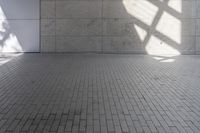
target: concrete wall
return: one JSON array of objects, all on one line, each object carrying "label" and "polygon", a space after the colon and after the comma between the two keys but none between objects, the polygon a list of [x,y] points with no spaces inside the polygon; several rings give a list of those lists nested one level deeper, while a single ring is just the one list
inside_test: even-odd
[{"label": "concrete wall", "polygon": [[191,54],[200,53],[200,0],[120,0],[41,0],[41,52],[87,52],[132,53],[145,53],[158,55],[161,54]]},{"label": "concrete wall", "polygon": [[40,40],[39,41],[40,35],[39,25],[40,23],[40,0],[0,0],[0,52],[39,52]]}]

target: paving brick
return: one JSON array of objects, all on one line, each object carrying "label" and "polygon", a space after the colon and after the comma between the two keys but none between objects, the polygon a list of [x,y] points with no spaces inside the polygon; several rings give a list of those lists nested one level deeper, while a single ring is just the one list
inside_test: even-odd
[{"label": "paving brick", "polygon": [[68,120],[65,128],[65,131],[72,131],[72,127],[73,123],[71,120]]},{"label": "paving brick", "polygon": [[80,128],[79,126],[80,132],[85,132],[86,130],[86,121],[85,120],[81,120],[80,123]]},{"label": "paving brick", "polygon": [[200,65],[199,56],[185,56],[173,57],[176,62],[166,63],[162,63],[148,55],[141,55],[83,54],[26,54],[17,57],[6,63],[0,65],[0,132],[21,132],[28,133],[35,132],[42,133],[55,132],[78,133],[148,133],[175,132],[173,133],[196,132],[200,132],[199,114],[200,106],[200,86],[199,82],[200,76],[200,70],[198,66]]}]

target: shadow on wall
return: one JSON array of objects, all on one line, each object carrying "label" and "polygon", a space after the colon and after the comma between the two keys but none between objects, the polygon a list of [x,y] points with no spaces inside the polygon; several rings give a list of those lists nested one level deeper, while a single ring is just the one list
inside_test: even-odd
[{"label": "shadow on wall", "polygon": [[0,52],[39,52],[39,6],[40,0],[0,0]]},{"label": "shadow on wall", "polygon": [[20,55],[24,55],[22,53],[12,54],[14,53],[10,54],[6,53],[7,54],[1,53],[0,54],[0,66],[1,66],[7,63],[8,62],[9,62],[17,57],[22,56]]},{"label": "shadow on wall", "polygon": [[[195,9],[195,0],[114,0],[108,0],[103,2],[105,3],[103,11],[107,10],[103,16],[105,18],[107,26],[104,34],[105,40],[105,48],[110,41],[112,46],[109,46],[119,51],[124,48],[119,45],[125,45],[126,50],[146,51],[146,53],[155,56],[156,59],[161,60],[165,57],[177,56],[182,53],[187,54],[194,54],[195,50]],[[24,44],[24,38],[27,38],[25,34],[18,34],[15,29],[16,25],[10,20],[6,18],[10,15],[8,13],[10,8],[7,8],[5,4],[5,0],[0,1],[0,52],[22,52],[25,47],[19,44]],[[134,45],[133,47],[126,45]],[[37,39],[32,39],[30,42]],[[114,39],[108,39],[113,37]]]},{"label": "shadow on wall", "polygon": [[7,52],[23,52],[23,50],[20,44],[20,40],[19,42],[18,38],[15,33],[12,29],[12,24],[9,23],[9,20],[7,20],[6,15],[4,12],[5,11],[1,8],[3,7],[1,1],[0,4],[0,53]]},{"label": "shadow on wall", "polygon": [[[133,23],[130,23],[127,29],[129,33],[134,34],[138,37],[134,37],[134,39],[139,40],[138,44],[142,45],[141,48],[143,50],[149,55],[153,55],[155,59],[164,62],[172,62],[175,60],[169,57],[177,56],[181,54],[195,54],[195,21],[194,17],[195,13],[195,1],[183,0],[122,0],[122,5],[112,5],[115,6],[120,10],[116,10],[113,17],[115,17],[115,15],[120,18],[125,18],[129,21],[133,21]],[[112,11],[112,6],[110,7]]]}]

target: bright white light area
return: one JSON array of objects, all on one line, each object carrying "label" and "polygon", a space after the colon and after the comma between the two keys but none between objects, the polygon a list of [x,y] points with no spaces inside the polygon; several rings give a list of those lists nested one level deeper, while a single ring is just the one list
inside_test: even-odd
[{"label": "bright white light area", "polygon": [[147,41],[146,50],[149,55],[152,55],[162,56],[169,57],[176,56],[180,55],[180,52],[172,47],[171,48],[170,44],[168,44],[165,42],[164,42],[158,38],[154,36],[151,36],[148,42]]},{"label": "bright white light area", "polygon": [[11,28],[8,21],[7,22],[6,17],[1,7],[0,8],[0,53],[3,52],[23,52],[22,48],[18,39],[17,40],[17,36],[13,33],[12,32]]},{"label": "bright white light area", "polygon": [[159,21],[158,25],[156,26],[156,30],[163,34],[163,35],[168,37],[174,41],[179,44],[181,44],[181,21],[173,16],[169,14],[166,12],[164,12],[160,20]]},{"label": "bright white light area", "polygon": [[159,62],[168,63],[176,61],[175,60],[175,59],[167,57],[166,59],[166,56],[161,56],[163,57],[152,57],[155,59],[159,61]]},{"label": "bright white light area", "polygon": [[145,41],[144,40],[147,34],[147,32],[142,28],[137,25],[134,24],[134,26],[141,41]]},{"label": "bright white light area", "polygon": [[170,7],[180,13],[182,13],[182,0],[169,0],[168,5]]},{"label": "bright white light area", "polygon": [[151,25],[155,17],[158,10],[158,7],[154,5],[147,0],[123,0],[123,3],[125,8],[129,14],[143,22],[148,25]]},{"label": "bright white light area", "polygon": [[0,8],[0,18],[1,20],[5,20],[6,18],[6,17],[1,7]]},{"label": "bright white light area", "polygon": [[14,34],[10,33],[12,34],[9,34],[8,38],[2,43],[4,44],[0,46],[0,51],[3,52],[23,52],[23,51],[19,42],[17,38]]},{"label": "bright white light area", "polygon": [[22,53],[18,54],[6,54],[0,53],[0,66],[6,63],[19,56],[24,55]]},{"label": "bright white light area", "polygon": [[167,63],[174,62],[176,60],[174,59],[166,59],[159,62]]},{"label": "bright white light area", "polygon": [[4,32],[5,34],[8,28],[7,21],[5,20],[0,20],[0,40],[4,39],[3,38]]}]

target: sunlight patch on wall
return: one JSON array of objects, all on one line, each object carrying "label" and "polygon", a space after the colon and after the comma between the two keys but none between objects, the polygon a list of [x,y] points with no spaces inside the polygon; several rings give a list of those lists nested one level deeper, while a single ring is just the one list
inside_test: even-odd
[{"label": "sunlight patch on wall", "polygon": [[145,37],[146,37],[147,33],[144,29],[135,24],[134,25],[134,26],[139,37],[141,41],[144,41]]},{"label": "sunlight patch on wall", "polygon": [[0,51],[3,52],[23,52],[23,51],[19,42],[17,38],[14,34],[10,33],[8,38],[3,42],[3,46],[1,46]]},{"label": "sunlight patch on wall", "polygon": [[147,41],[146,49],[147,53],[151,55],[155,55],[160,56],[160,55],[171,56],[175,56],[180,55],[180,52],[172,47],[168,44],[165,42],[164,42],[158,38],[154,36],[151,36],[148,42]]},{"label": "sunlight patch on wall", "polygon": [[14,54],[6,54],[0,53],[0,66],[10,61],[19,56],[24,55],[22,53]]},{"label": "sunlight patch on wall", "polygon": [[153,21],[158,10],[158,7],[154,5],[147,0],[123,0],[123,3],[125,8],[129,14],[135,17],[141,21],[148,25],[151,25]]},{"label": "sunlight patch on wall", "polygon": [[159,21],[158,25],[156,26],[156,30],[163,34],[163,35],[168,37],[174,41],[179,44],[181,44],[181,21],[173,16],[166,12],[165,11]]},{"label": "sunlight patch on wall", "polygon": [[1,20],[5,20],[6,18],[6,17],[1,7],[0,8],[0,18]]},{"label": "sunlight patch on wall", "polygon": [[[140,39],[146,46],[145,48],[148,54],[156,56],[162,59],[157,59],[161,62],[172,62],[176,59],[168,58],[163,58],[166,57],[172,57],[180,55],[181,53],[176,49],[171,46],[171,42],[176,43],[172,45],[181,45],[182,41],[181,39],[182,25],[181,20],[180,20],[171,14],[166,11],[163,11],[161,8],[165,9],[164,7],[158,7],[152,3],[148,0],[123,0],[123,3],[126,10],[129,14],[141,22],[143,26],[145,24],[149,26],[150,31],[146,31],[149,29],[144,29],[139,26],[135,24],[134,23],[134,27]],[[171,10],[181,13],[182,11],[182,0],[169,0],[166,4],[166,0],[159,0],[162,5],[167,7],[166,8],[166,9]],[[168,40],[170,41],[168,42],[164,41],[160,38],[164,38]],[[157,13],[161,13],[158,15],[157,17]],[[158,11],[161,10],[160,12]],[[155,23],[152,22],[154,21]],[[149,38],[146,37],[148,36]]]},{"label": "sunlight patch on wall", "polygon": [[170,7],[180,13],[182,13],[182,0],[169,0],[168,5]]},{"label": "sunlight patch on wall", "polygon": [[0,52],[23,52],[22,48],[19,42],[19,41],[14,33],[12,33],[11,28],[8,21],[7,22],[6,17],[1,7],[0,8]]}]

